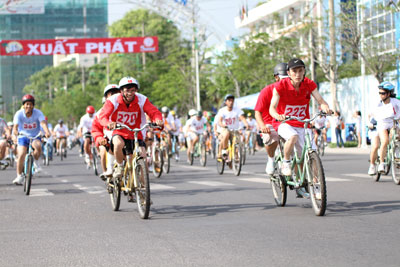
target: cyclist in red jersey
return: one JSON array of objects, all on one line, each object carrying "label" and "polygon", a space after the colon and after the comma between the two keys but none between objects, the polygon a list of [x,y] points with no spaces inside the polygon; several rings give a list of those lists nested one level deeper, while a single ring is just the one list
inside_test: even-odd
[{"label": "cyclist in red jersey", "polygon": [[[114,177],[121,177],[123,172],[124,146],[126,154],[132,154],[134,147],[134,133],[126,129],[122,129],[114,130],[118,122],[126,125],[133,129],[135,128],[139,128],[146,123],[146,118],[145,113],[149,116],[151,120],[156,122],[158,126],[163,126],[162,113],[143,95],[136,92],[140,89],[139,81],[131,77],[125,77],[120,80],[119,85],[121,92],[122,93],[114,95],[107,99],[99,115],[99,120],[102,125],[113,131],[112,136],[111,149],[114,153],[117,164],[117,166],[114,172]],[[143,158],[146,158],[145,144],[143,139],[146,135],[145,131],[138,133],[139,144],[141,147]]]},{"label": "cyclist in red jersey", "polygon": [[278,82],[282,79],[287,78],[287,63],[280,63],[275,66],[274,71],[274,77],[276,82],[265,87],[260,93],[258,97],[257,102],[255,108],[255,116],[259,128],[262,133],[262,137],[268,156],[266,167],[266,173],[269,175],[273,175],[275,168],[274,159],[275,151],[278,145],[279,137],[272,125],[273,119],[269,112],[270,105],[275,85]]},{"label": "cyclist in red jersey", "polygon": [[[105,181],[107,176],[108,177],[112,175],[112,168],[114,160],[114,156],[110,153],[108,144],[111,137],[110,135],[111,133],[107,128],[102,126],[99,121],[99,115],[101,112],[101,108],[96,114],[93,120],[91,133],[95,143],[96,148],[99,150],[100,157],[100,161],[103,171],[101,175],[100,173],[100,178]],[[113,95],[120,93],[119,88],[117,84],[110,84],[105,87],[103,94],[103,105],[107,99]],[[106,155],[108,152],[107,159],[106,161]]]},{"label": "cyclist in red jersey", "polygon": [[287,71],[289,77],[282,80],[276,84],[273,91],[273,95],[270,107],[270,115],[278,121],[273,123],[275,129],[277,129],[279,135],[286,140],[284,147],[284,160],[282,166],[282,174],[286,176],[291,176],[291,168],[290,159],[296,144],[296,150],[300,153],[304,144],[304,123],[293,120],[281,123],[281,121],[285,120],[285,116],[294,116],[302,119],[306,119],[310,118],[309,111],[309,103],[312,95],[321,106],[321,110],[327,113],[330,113],[329,105],[327,103],[322,97],[318,91],[317,86],[313,81],[305,77],[305,65],[303,61],[294,57],[288,62]]}]

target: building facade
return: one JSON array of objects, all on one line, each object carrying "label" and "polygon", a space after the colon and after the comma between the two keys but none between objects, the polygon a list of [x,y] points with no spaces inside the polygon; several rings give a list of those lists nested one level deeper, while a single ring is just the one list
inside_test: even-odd
[{"label": "building facade", "polygon": [[[19,7],[17,1],[0,0],[0,34],[0,39],[7,40],[40,39],[53,39],[62,36],[75,37],[73,38],[107,37],[108,13],[108,0],[30,0],[22,1],[24,7]],[[31,75],[47,66],[53,65],[53,56],[2,56],[0,59],[0,94],[3,98],[3,105],[0,110],[4,111],[9,109],[14,105],[19,105],[23,87],[28,83]],[[4,7],[11,2],[15,2],[15,6]]]}]

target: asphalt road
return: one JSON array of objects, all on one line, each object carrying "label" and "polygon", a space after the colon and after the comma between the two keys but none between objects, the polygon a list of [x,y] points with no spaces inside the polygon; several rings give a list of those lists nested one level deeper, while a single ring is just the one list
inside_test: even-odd
[{"label": "asphalt road", "polygon": [[15,175],[15,169],[0,170],[0,266],[121,266],[125,265],[138,266],[373,266],[399,266],[398,251],[400,243],[400,232],[398,225],[400,218],[400,186],[395,185],[389,176],[384,176],[378,184],[366,175],[368,167],[367,150],[347,149],[329,150],[322,160],[327,178],[328,208],[325,217],[315,217],[310,200],[295,198],[294,192],[290,190],[286,207],[277,207],[273,199],[271,188],[264,174],[265,162],[265,152],[259,152],[249,158],[240,176],[234,176],[232,171],[228,170],[222,175],[217,174],[214,160],[209,159],[207,167],[201,167],[197,159],[194,166],[189,166],[184,159],[184,151],[180,163],[174,162],[170,173],[156,179],[150,173],[153,204],[149,220],[140,219],[135,204],[127,202],[124,196],[121,202],[121,210],[117,212],[112,211],[110,199],[103,182],[87,169],[75,150],[70,151],[68,158],[61,163],[57,158],[33,180],[31,196],[24,196],[22,186],[11,185]]}]

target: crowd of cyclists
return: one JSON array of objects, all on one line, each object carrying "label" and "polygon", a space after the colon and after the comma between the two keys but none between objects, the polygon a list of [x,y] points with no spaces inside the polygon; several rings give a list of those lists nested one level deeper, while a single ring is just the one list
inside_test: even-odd
[{"label": "crowd of cyclists", "polygon": [[[95,147],[99,158],[102,171],[99,175],[102,180],[109,181],[109,177],[121,177],[123,173],[123,162],[126,156],[134,151],[133,133],[118,126],[125,125],[132,129],[141,128],[146,122],[152,122],[163,129],[159,131],[148,128],[139,133],[138,137],[142,157],[146,159],[150,171],[156,167],[157,159],[150,148],[161,142],[166,147],[170,158],[174,156],[176,161],[180,161],[179,150],[186,150],[189,165],[197,144],[201,142],[208,154],[213,154],[217,159],[226,159],[229,153],[228,146],[233,134],[237,132],[244,150],[251,148],[261,150],[264,146],[267,153],[265,173],[271,176],[277,171],[275,156],[279,141],[284,139],[283,152],[283,161],[279,171],[286,176],[292,175],[291,161],[294,152],[302,151],[305,136],[304,123],[294,120],[286,120],[288,115],[302,120],[310,118],[310,101],[313,97],[319,106],[319,110],[328,115],[333,113],[328,104],[319,93],[316,83],[306,77],[305,63],[300,59],[294,58],[287,63],[280,63],[274,69],[275,82],[262,89],[254,109],[254,119],[252,112],[245,113],[235,106],[235,96],[231,94],[225,95],[222,107],[215,113],[192,109],[180,119],[176,111],[165,106],[160,109],[153,105],[145,95],[141,94],[139,81],[132,77],[123,77],[118,84],[110,84],[105,87],[103,94],[103,107],[96,112],[92,105],[88,105],[77,128],[70,130],[61,118],[53,129],[43,113],[35,107],[35,97],[29,94],[22,97],[22,109],[17,111],[12,122],[7,123],[0,117],[0,165],[3,169],[9,166],[12,158],[16,161],[16,177],[12,183],[19,185],[24,181],[24,161],[30,138],[36,137],[32,143],[34,150],[34,165],[37,172],[41,170],[39,159],[42,154],[43,141],[51,144],[50,159],[55,155],[63,157],[67,157],[67,148],[79,144],[82,156],[88,169],[93,167],[94,162],[93,147]],[[376,164],[380,150],[380,159],[384,159],[394,120],[400,119],[400,101],[395,98],[394,87],[390,82],[383,82],[379,86],[380,101],[372,111],[370,117],[371,138],[372,142],[368,174],[372,175],[385,170],[385,162],[381,160]],[[322,135],[323,145],[327,142],[326,135],[327,121],[325,116],[320,115],[313,123],[314,129],[311,134],[313,138],[313,148],[317,143],[318,137]]]}]

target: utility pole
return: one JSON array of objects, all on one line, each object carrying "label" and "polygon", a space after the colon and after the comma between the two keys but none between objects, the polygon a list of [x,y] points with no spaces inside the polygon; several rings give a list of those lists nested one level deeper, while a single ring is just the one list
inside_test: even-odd
[{"label": "utility pole", "polygon": [[329,28],[330,50],[330,85],[331,89],[333,106],[332,106],[335,110],[339,110],[339,108],[337,98],[337,87],[336,80],[337,82],[336,64],[337,66],[336,59],[336,44],[335,23],[334,2],[333,0],[329,0]]},{"label": "utility pole", "polygon": [[193,43],[192,47],[194,55],[194,61],[196,90],[196,102],[197,110],[201,110],[200,90],[199,75],[199,66],[198,51],[197,34],[197,30],[195,24],[195,1],[193,0],[192,5],[193,3],[192,10],[192,19],[193,35],[192,39]]},{"label": "utility pole", "polygon": [[[362,105],[361,110],[362,108],[362,114],[364,117],[361,122],[361,128],[362,126],[361,133],[362,143],[362,147],[365,148],[367,147],[366,138],[366,128],[365,119],[368,117],[367,112],[367,108],[366,110],[367,105],[366,103],[367,99],[366,95],[367,95],[366,85],[365,78],[366,80],[365,73],[365,62],[364,58],[360,54],[359,57],[361,61],[361,77]],[[360,10],[358,7],[357,13],[361,14],[360,15],[361,24],[359,28],[360,28],[360,45],[361,53],[364,53],[364,44],[365,40],[364,31],[364,10]]]}]

